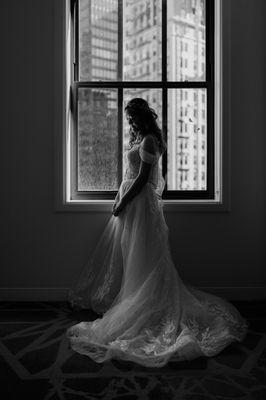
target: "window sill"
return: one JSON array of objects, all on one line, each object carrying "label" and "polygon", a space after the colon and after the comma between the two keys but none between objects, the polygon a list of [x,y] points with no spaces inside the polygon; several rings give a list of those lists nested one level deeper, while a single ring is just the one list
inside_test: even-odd
[{"label": "window sill", "polygon": [[[163,200],[163,211],[168,213],[169,212],[230,212],[230,207],[229,202],[222,202],[218,200],[185,200]],[[58,203],[55,208],[55,212],[98,212],[111,213],[114,200],[104,200],[76,201],[78,200],[62,203]]]}]

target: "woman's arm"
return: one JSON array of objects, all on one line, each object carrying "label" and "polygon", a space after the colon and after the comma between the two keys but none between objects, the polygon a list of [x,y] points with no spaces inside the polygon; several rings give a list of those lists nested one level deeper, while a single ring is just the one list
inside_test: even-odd
[{"label": "woman's arm", "polygon": [[124,206],[142,190],[143,186],[147,183],[149,174],[152,165],[141,160],[140,168],[138,176],[135,179],[129,189],[123,196],[120,202]]},{"label": "woman's arm", "polygon": [[[142,189],[145,184],[147,183],[149,175],[151,168],[151,163],[146,162],[141,159],[140,167],[138,175],[129,189],[123,196],[113,211],[113,215],[118,215],[121,210],[125,207],[127,203],[133,199]],[[156,147],[153,136],[148,134],[143,140],[143,150],[155,155]]]}]

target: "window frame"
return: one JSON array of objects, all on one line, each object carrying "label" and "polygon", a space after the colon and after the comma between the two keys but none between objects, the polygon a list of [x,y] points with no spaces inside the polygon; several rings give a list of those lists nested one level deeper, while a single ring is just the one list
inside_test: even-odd
[{"label": "window frame", "polygon": [[[221,0],[213,0],[215,4],[215,31],[213,43],[215,47],[215,64],[209,71],[213,78],[213,95],[214,105],[213,121],[208,123],[209,131],[212,123],[214,128],[213,142],[209,139],[209,146],[213,146],[213,161],[215,165],[213,169],[213,197],[208,196],[196,197],[198,191],[193,191],[191,198],[187,198],[188,191],[177,191],[180,195],[178,199],[173,196],[163,197],[164,207],[166,211],[230,211],[230,178],[229,174],[230,150],[230,125],[230,63],[228,62],[230,53],[230,27],[228,23],[225,30],[222,24],[225,19],[227,23],[230,19],[230,3],[225,1],[223,6]],[[71,69],[69,65],[73,56],[71,42],[71,32],[73,28],[71,18],[71,0],[60,0],[55,7],[55,17],[57,32],[59,27],[61,31],[55,44],[56,78],[59,74],[62,78],[55,87],[55,109],[61,113],[62,120],[55,124],[55,143],[56,153],[55,162],[57,169],[55,184],[55,211],[110,211],[114,200],[105,196],[101,198],[92,197],[88,198],[82,197],[71,199],[69,179],[71,175],[70,160],[71,156],[70,149],[73,144],[73,137],[72,133],[74,122],[69,112],[70,106],[75,100],[71,83]],[[202,82],[168,82],[167,88],[162,88],[166,93],[168,87],[189,88],[202,87]],[[121,82],[121,87],[159,87],[158,82],[144,82],[140,84],[135,82]],[[83,82],[82,85],[91,87],[100,86],[98,81],[87,84]],[[106,87],[115,87],[118,83],[108,82],[101,84]],[[225,88],[222,92],[222,81],[226,83]],[[164,97],[163,107],[168,107]],[[59,63],[57,58],[61,53],[61,58]],[[206,63],[206,74],[209,67]],[[209,94],[208,103],[212,100]],[[62,135],[58,135],[58,127]],[[162,47],[166,53],[166,46]],[[167,120],[165,118],[163,129]],[[112,194],[117,194],[114,190]],[[223,129],[223,138],[221,134]]]}]

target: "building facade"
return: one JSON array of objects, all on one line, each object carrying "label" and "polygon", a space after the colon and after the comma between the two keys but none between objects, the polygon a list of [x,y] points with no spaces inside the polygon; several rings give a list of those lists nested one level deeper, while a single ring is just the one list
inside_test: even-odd
[{"label": "building facade", "polygon": [[[156,82],[162,80],[162,7],[161,0],[123,0],[123,42],[121,55],[118,51],[118,22],[118,0],[80,0],[80,79],[89,81],[110,80],[114,81],[119,80],[119,65],[122,61],[123,80],[128,81]],[[207,101],[205,89],[168,89],[168,167],[167,180],[168,190],[199,190],[206,189],[207,153]],[[200,81],[205,79],[205,0],[167,0],[167,79],[171,81]],[[134,89],[124,89],[124,104],[133,97],[140,97],[145,98],[158,114],[158,120],[160,127],[162,123],[162,94],[160,89]],[[117,91],[105,91],[101,97],[102,101],[106,101],[110,110],[115,110],[117,106]],[[124,118],[124,150],[128,142],[128,126]],[[96,88],[94,96],[101,90]]]}]

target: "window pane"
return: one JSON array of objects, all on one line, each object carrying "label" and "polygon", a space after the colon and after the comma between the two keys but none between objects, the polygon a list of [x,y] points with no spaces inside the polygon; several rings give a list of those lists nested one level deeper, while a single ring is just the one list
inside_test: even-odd
[{"label": "window pane", "polygon": [[206,89],[168,89],[168,150],[168,169],[167,180],[168,190],[207,190],[207,138],[207,93]]},{"label": "window pane", "polygon": [[[124,107],[126,106],[127,102],[133,98],[138,97],[145,99],[154,110],[158,116],[157,122],[160,128],[162,128],[162,93],[161,89],[152,89],[144,88],[140,89],[130,88],[124,90]],[[126,163],[125,156],[126,152],[129,148],[129,125],[124,112],[123,115],[123,142],[124,156],[123,167],[125,171],[125,161]],[[161,169],[161,159],[159,164]]]},{"label": "window pane", "polygon": [[[80,0],[79,7],[79,50],[80,80],[96,81],[103,80],[111,81],[120,80],[118,73],[118,66],[119,60],[123,60],[123,79],[130,81],[134,80],[145,81],[155,81],[161,79],[161,20],[162,22],[161,0],[147,1],[123,0],[123,21],[118,22],[118,0]],[[118,23],[123,24],[123,46],[121,46],[121,54],[118,55]]]},{"label": "window pane", "polygon": [[82,191],[93,190],[118,190],[118,141],[117,118],[117,89],[104,89],[98,88],[94,89],[88,88],[79,88],[78,93],[78,190]]},{"label": "window pane", "polygon": [[118,0],[80,0],[79,7],[79,68],[80,80],[97,81],[101,80],[112,81],[117,80],[118,62]]},{"label": "window pane", "polygon": [[161,46],[161,40],[162,32],[161,28],[162,20],[162,9],[161,0],[146,1],[124,0],[124,58],[124,80],[130,81],[134,80],[141,81],[156,81],[161,80],[161,59],[162,55]]},{"label": "window pane", "polygon": [[206,76],[205,59],[206,50],[205,41],[206,19],[206,13],[205,0],[167,0],[167,47],[168,55],[167,59],[168,67],[168,81],[204,81]]}]

